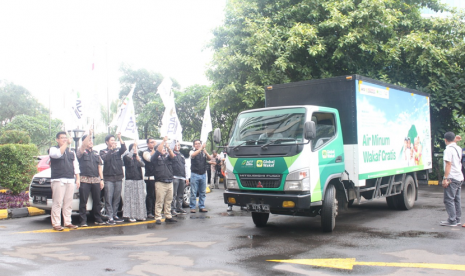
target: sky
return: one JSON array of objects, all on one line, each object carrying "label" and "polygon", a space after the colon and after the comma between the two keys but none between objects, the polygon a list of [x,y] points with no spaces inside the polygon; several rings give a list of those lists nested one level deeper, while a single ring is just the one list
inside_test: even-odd
[{"label": "sky", "polygon": [[[39,101],[52,110],[52,117],[60,118],[67,100],[74,91],[97,94],[99,102],[106,105],[107,99],[117,99],[120,90],[119,81],[121,74],[119,69],[123,62],[135,69],[142,68],[174,78],[185,88],[194,84],[210,84],[204,73],[212,57],[212,52],[205,47],[212,37],[212,30],[223,23],[226,0],[134,0],[130,1],[112,0],[90,0],[70,1],[48,0],[0,0],[0,83],[5,80],[22,86],[29,90]],[[444,0],[444,2],[465,9],[465,0]]]},{"label": "sky", "polygon": [[59,118],[66,100],[74,90],[84,93],[96,91],[100,102],[105,105],[107,97],[107,87],[110,100],[117,98],[120,90],[119,81],[121,74],[119,70],[122,63],[128,64],[134,69],[142,68],[174,78],[181,84],[182,88],[195,84],[210,84],[205,75],[206,68],[212,57],[212,52],[205,47],[213,36],[212,30],[223,23],[226,0],[160,0],[142,1],[138,0],[126,1],[93,1],[15,0],[0,0],[0,81],[5,80],[25,87],[48,108],[50,99],[52,117]]}]

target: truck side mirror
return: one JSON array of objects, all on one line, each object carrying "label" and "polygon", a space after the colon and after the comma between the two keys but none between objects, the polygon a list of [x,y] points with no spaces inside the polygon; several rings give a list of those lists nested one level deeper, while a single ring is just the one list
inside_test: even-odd
[{"label": "truck side mirror", "polygon": [[304,125],[304,135],[305,139],[310,140],[314,139],[316,136],[316,131],[315,122],[313,121],[306,121]]},{"label": "truck side mirror", "polygon": [[219,144],[221,141],[221,132],[219,128],[217,128],[214,130],[213,139],[216,144]]}]

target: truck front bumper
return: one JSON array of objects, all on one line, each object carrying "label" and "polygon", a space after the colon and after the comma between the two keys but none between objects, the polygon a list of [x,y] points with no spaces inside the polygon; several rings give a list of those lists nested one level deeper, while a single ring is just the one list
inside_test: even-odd
[{"label": "truck front bumper", "polygon": [[[275,194],[259,193],[243,192],[226,190],[224,193],[224,201],[226,204],[240,206],[245,206],[248,204],[262,204],[269,205],[271,209],[285,209],[289,210],[296,209],[309,209],[311,205],[311,195],[309,194],[300,195],[292,194]],[[291,208],[287,208],[283,207],[283,201],[291,201],[295,203],[295,206]],[[236,204],[231,204],[229,200],[230,198],[234,198]]]}]

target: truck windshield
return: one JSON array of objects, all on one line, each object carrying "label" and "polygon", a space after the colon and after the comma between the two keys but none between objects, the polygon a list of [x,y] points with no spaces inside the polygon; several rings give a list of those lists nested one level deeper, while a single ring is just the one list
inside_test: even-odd
[{"label": "truck windshield", "polygon": [[[303,127],[305,119],[306,108],[289,108],[287,109],[278,109],[262,111],[251,112],[240,114],[236,121],[231,136],[229,146],[251,145],[261,145],[266,144],[273,145],[303,143]],[[271,143],[269,141],[275,141],[275,143]]]}]

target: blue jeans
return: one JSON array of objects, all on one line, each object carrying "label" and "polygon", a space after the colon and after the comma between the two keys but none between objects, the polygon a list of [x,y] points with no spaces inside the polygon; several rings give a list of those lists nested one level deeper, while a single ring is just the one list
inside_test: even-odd
[{"label": "blue jeans", "polygon": [[462,181],[458,181],[454,179],[450,179],[452,180],[448,187],[444,189],[444,201],[445,207],[449,217],[448,220],[451,223],[461,222],[461,189]]},{"label": "blue jeans", "polygon": [[206,188],[206,173],[201,175],[193,173],[191,173],[190,183],[191,187],[190,193],[190,209],[195,209],[196,207],[196,200],[197,190],[199,193],[199,209],[201,209],[205,208]]},{"label": "blue jeans", "polygon": [[121,197],[122,185],[122,181],[104,181],[105,187],[105,206],[108,218],[111,220],[117,215]]}]

